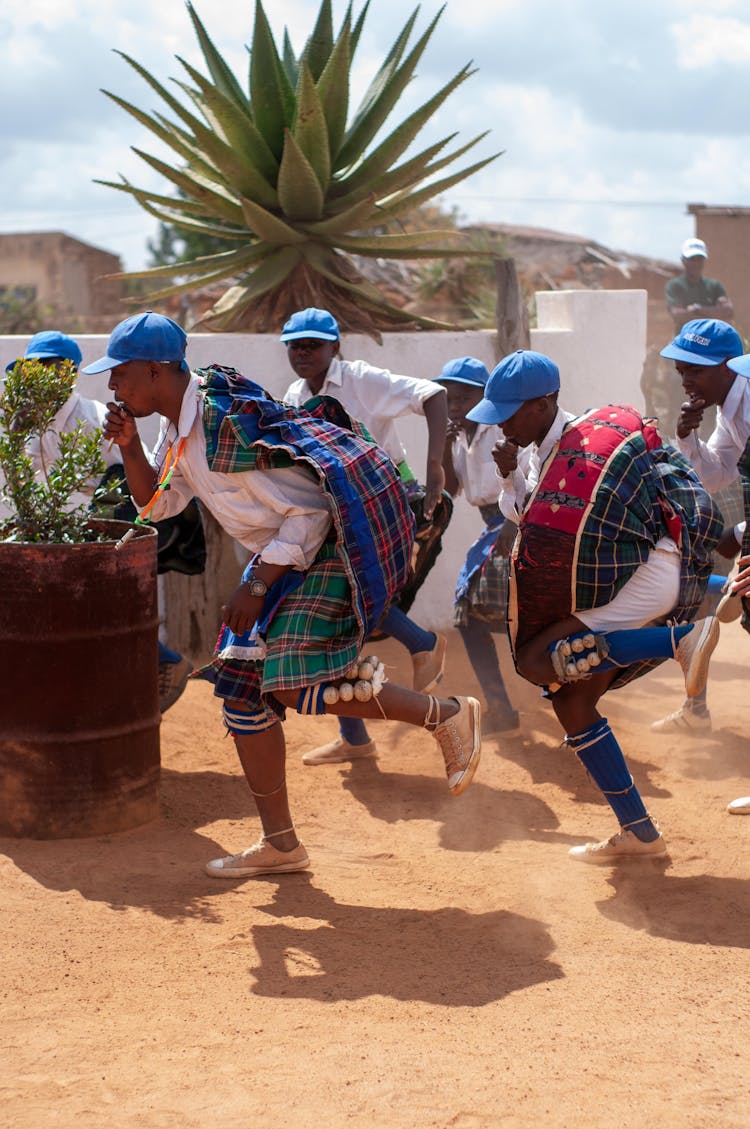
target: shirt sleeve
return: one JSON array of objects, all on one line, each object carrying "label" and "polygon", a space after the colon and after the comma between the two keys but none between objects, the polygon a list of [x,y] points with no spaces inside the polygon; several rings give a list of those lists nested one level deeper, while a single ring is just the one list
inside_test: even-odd
[{"label": "shirt sleeve", "polygon": [[362,401],[373,415],[395,418],[411,413],[424,415],[424,403],[438,393],[446,394],[443,386],[433,381],[392,373],[388,370],[376,368],[363,361],[350,362],[350,368],[360,381],[359,394]]},{"label": "shirt sleeve", "polygon": [[713,493],[734,482],[738,476],[737,463],[743,448],[738,446],[728,429],[719,416],[714,431],[707,442],[700,440],[694,430],[684,440],[676,436],[676,444],[681,453],[688,459],[707,490]]}]

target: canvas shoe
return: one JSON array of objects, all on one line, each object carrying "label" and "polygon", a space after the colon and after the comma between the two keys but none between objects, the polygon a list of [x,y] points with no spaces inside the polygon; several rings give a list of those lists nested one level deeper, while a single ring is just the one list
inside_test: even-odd
[{"label": "canvas shoe", "polygon": [[669,734],[678,732],[686,736],[700,736],[711,731],[712,727],[711,716],[708,711],[699,715],[684,704],[679,709],[654,722],[649,726],[652,732]]},{"label": "canvas shoe", "polygon": [[482,739],[486,740],[498,737],[510,737],[519,736],[522,732],[518,713],[515,709],[507,712],[489,710],[483,714],[482,723]]},{"label": "canvas shoe", "polygon": [[662,835],[650,842],[645,842],[637,838],[633,832],[628,830],[622,830],[607,840],[589,843],[571,848],[569,852],[570,857],[577,861],[596,864],[613,864],[622,859],[643,858],[664,858],[667,854],[667,848]]},{"label": "canvas shoe", "polygon": [[447,643],[447,638],[436,632],[436,641],[432,650],[412,654],[413,678],[413,689],[418,692],[429,694],[442,679],[444,671]]},{"label": "canvas shoe", "polygon": [[186,659],[181,657],[178,663],[159,663],[158,674],[159,707],[162,714],[174,705],[184,691],[188,679],[193,670],[192,664]]},{"label": "canvas shoe", "polygon": [[362,759],[377,759],[376,745],[373,740],[361,745],[352,745],[340,734],[336,739],[326,744],[304,753],[301,761],[306,765],[310,766],[342,763]]},{"label": "canvas shoe", "polygon": [[213,860],[206,864],[205,869],[208,875],[215,878],[232,879],[249,877],[259,875],[300,871],[309,867],[309,859],[303,846],[299,844],[292,851],[286,852],[278,850],[263,837],[259,842],[240,853]]},{"label": "canvas shoe", "polygon": [[737,799],[729,803],[727,807],[727,811],[732,814],[743,815],[750,815],[750,796],[746,796]]},{"label": "canvas shoe", "polygon": [[432,734],[440,747],[444,759],[449,788],[452,794],[457,796],[461,794],[469,787],[479,763],[481,750],[481,710],[479,702],[471,697],[454,697],[459,707],[458,712],[450,718],[436,726]]},{"label": "canvas shoe", "polygon": [[684,672],[686,694],[690,697],[695,697],[706,688],[710,658],[718,642],[720,626],[714,615],[694,622],[693,630],[682,638],[677,647],[675,657]]}]

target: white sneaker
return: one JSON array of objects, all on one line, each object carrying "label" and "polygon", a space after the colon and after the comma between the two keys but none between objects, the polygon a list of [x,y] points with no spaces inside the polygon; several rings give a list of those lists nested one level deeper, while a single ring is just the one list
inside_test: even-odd
[{"label": "white sneaker", "polygon": [[303,754],[302,761],[305,765],[311,766],[342,763],[366,758],[377,759],[376,745],[374,741],[370,741],[362,745],[352,745],[340,734],[336,739],[322,746],[318,747]]},{"label": "white sneaker", "polygon": [[746,796],[737,799],[729,803],[727,807],[727,811],[732,814],[743,815],[750,815],[750,796]]},{"label": "white sneaker", "polygon": [[650,724],[650,731],[658,733],[680,733],[686,736],[698,736],[711,732],[712,726],[710,713],[700,714],[694,712],[684,703],[679,709]]},{"label": "white sneaker", "polygon": [[452,794],[457,796],[461,794],[469,787],[478,766],[481,752],[481,710],[480,703],[472,697],[454,697],[459,707],[458,713],[436,726],[432,734],[440,746],[444,759],[449,788]]},{"label": "white sneaker", "polygon": [[720,629],[719,622],[714,615],[695,621],[691,631],[682,638],[676,649],[675,657],[684,672],[686,694],[690,697],[695,697],[706,688],[710,658],[718,642]]},{"label": "white sneaker", "polygon": [[571,848],[569,852],[570,857],[578,861],[596,864],[614,864],[621,859],[634,858],[659,858],[667,855],[667,847],[661,834],[656,840],[645,842],[637,838],[631,830],[622,830],[605,841],[589,843]]},{"label": "white sneaker", "polygon": [[215,878],[232,879],[249,877],[266,874],[294,872],[309,868],[310,863],[305,849],[300,842],[292,851],[284,852],[277,849],[263,837],[258,843],[240,853],[213,860],[206,864],[205,870],[208,875]]}]

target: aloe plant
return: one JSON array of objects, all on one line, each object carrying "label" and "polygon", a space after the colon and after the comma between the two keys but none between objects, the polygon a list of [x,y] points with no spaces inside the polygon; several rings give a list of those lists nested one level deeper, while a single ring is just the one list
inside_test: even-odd
[{"label": "aloe plant", "polygon": [[381,139],[381,131],[411,79],[440,18],[441,11],[410,47],[419,8],[411,13],[354,113],[349,115],[350,76],[370,0],[354,20],[350,5],[335,37],[330,0],[322,0],[314,27],[300,55],[296,57],[287,31],[279,54],[261,1],[256,2],[247,93],[212,42],[191,3],[188,8],[208,72],[207,76],[178,56],[187,79],[174,80],[183,97],[177,97],[129,55],[119,52],[165,103],[173,117],[143,111],[111,92],[103,92],[174,151],[179,160],[173,165],[136,148],[138,155],[171,184],[174,196],[139,188],[126,179],[97,182],[130,194],[148,213],[180,230],[199,232],[234,242],[234,249],[118,277],[160,280],[180,275],[187,279],[158,289],[149,296],[155,302],[209,283],[236,278],[201,324],[213,329],[275,331],[290,311],[311,305],[332,307],[343,328],[371,332],[414,321],[433,327],[441,324],[408,313],[391,303],[356,269],[357,256],[416,260],[468,255],[460,233],[439,231],[412,233],[383,231],[411,211],[494,160],[498,153],[444,175],[438,175],[487,136],[485,132],[449,152],[455,132],[406,157],[419,132],[456,88],[475,72],[466,64],[433,95]]}]

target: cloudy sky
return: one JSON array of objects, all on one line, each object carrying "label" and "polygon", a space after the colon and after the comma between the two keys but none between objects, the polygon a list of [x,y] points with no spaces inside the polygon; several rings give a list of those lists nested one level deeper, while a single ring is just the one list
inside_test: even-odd
[{"label": "cloudy sky", "polygon": [[[445,199],[466,219],[535,225],[584,235],[617,249],[676,260],[682,240],[693,234],[693,218],[684,210],[687,202],[750,206],[750,4],[745,0],[455,0],[450,0],[396,118],[406,115],[470,59],[480,69],[447,101],[423,143],[458,129],[461,141],[489,128],[492,132],[476,153],[506,152],[491,167],[459,185]],[[164,155],[158,143],[98,91],[105,87],[146,110],[163,109],[161,102],[112,50],[126,51],[164,81],[181,73],[176,54],[201,67],[201,58],[183,0],[5,0],[0,9],[0,106],[0,232],[60,230],[119,254],[129,270],[144,266],[156,222],[120,193],[93,183],[94,178],[115,179],[120,172],[137,184],[165,191],[164,182],[134,155],[131,145]],[[244,82],[253,18],[252,0],[196,0],[196,7],[215,42]],[[396,0],[372,0],[357,60],[355,80],[360,93],[412,8]],[[315,19],[317,0],[266,0],[265,7],[278,40],[286,24],[298,52]],[[417,27],[423,30],[439,4],[424,3]],[[340,22],[345,5],[334,0],[335,19]]]}]

